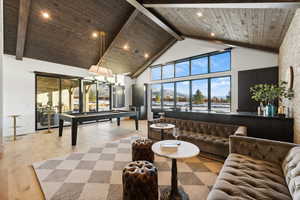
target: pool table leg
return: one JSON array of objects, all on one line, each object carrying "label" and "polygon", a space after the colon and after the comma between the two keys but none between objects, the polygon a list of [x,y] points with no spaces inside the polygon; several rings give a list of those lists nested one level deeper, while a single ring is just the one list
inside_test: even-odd
[{"label": "pool table leg", "polygon": [[136,115],[135,120],[135,125],[137,132],[139,130],[138,117]]},{"label": "pool table leg", "polygon": [[75,146],[77,142],[77,136],[78,122],[77,121],[73,121],[72,124],[72,131],[71,129],[72,133],[72,146]]},{"label": "pool table leg", "polygon": [[117,118],[117,125],[120,126],[120,118]]},{"label": "pool table leg", "polygon": [[64,120],[60,119],[59,122],[59,137],[61,137],[63,132],[63,130]]}]

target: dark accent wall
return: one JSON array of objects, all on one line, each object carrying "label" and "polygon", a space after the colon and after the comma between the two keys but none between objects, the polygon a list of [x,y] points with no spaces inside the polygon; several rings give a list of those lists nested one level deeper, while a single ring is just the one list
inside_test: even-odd
[{"label": "dark accent wall", "polygon": [[253,70],[239,71],[238,74],[238,111],[241,112],[256,112],[259,104],[253,100],[251,98],[250,91],[250,87],[251,87],[257,84],[277,84],[278,82],[278,67],[272,67],[268,68],[258,69]]}]

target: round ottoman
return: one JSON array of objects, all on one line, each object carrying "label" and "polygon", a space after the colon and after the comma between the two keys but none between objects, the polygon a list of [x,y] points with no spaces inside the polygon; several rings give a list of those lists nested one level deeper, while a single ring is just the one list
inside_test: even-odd
[{"label": "round ottoman", "polygon": [[123,200],[158,200],[158,183],[157,168],[151,163],[147,161],[135,161],[127,164],[123,170],[122,180],[123,182]]},{"label": "round ottoman", "polygon": [[143,160],[148,161],[152,163],[153,163],[154,159],[154,153],[151,148],[153,144],[153,141],[149,139],[143,138],[142,138],[135,140],[132,144],[132,160],[134,161]]}]

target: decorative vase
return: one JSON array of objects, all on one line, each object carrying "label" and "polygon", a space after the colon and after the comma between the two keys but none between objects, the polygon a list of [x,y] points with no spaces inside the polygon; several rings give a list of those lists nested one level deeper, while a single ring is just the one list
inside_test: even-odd
[{"label": "decorative vase", "polygon": [[270,107],[270,116],[274,117],[276,113],[276,106],[273,104],[271,104]]},{"label": "decorative vase", "polygon": [[271,117],[275,116],[275,106],[273,104],[269,103],[268,103],[266,107],[266,115],[265,116]]}]

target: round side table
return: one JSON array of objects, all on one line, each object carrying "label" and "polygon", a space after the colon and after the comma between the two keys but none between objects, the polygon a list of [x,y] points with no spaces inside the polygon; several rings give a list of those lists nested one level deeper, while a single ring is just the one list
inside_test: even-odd
[{"label": "round side table", "polygon": [[[177,140],[166,140],[158,142],[157,142],[152,145],[152,151],[159,156],[165,157],[171,159],[172,159],[172,171],[171,184],[171,188],[167,188],[161,192],[161,200],[168,200],[172,199],[181,200],[188,200],[189,198],[187,194],[182,190],[178,188],[177,167],[177,159],[180,159],[189,158],[197,156],[200,152],[199,148],[195,145],[191,143],[183,141]],[[171,143],[178,144],[177,151],[167,151],[161,148],[161,146],[165,143]]]},{"label": "round side table", "polygon": [[175,125],[166,123],[156,123],[151,125],[150,124],[150,128],[156,129],[160,130],[161,136],[161,140],[164,140],[164,130],[173,129],[175,128]]}]

